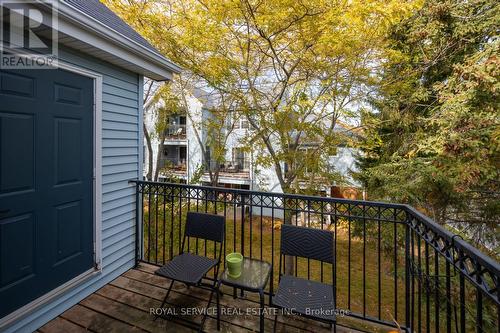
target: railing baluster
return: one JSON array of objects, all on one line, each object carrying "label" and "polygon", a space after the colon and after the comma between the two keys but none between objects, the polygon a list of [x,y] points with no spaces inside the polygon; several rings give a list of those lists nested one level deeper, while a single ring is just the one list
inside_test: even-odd
[{"label": "railing baluster", "polygon": [[[310,200],[307,200],[307,225],[310,229],[311,225],[311,220],[310,216],[311,204]],[[307,279],[310,280],[310,260],[311,259],[307,258]],[[304,223],[303,223],[304,225],[306,224]]]},{"label": "railing baluster", "polygon": [[415,263],[415,246],[414,233],[412,230],[411,235],[411,240],[410,244],[411,250],[411,263],[410,261],[411,269],[411,320],[410,329],[414,331],[415,324],[415,320],[414,316],[415,312]]},{"label": "railing baluster", "polygon": [[241,253],[244,257],[245,253],[245,210],[244,195],[240,195],[241,211],[241,236]]},{"label": "railing baluster", "polygon": [[[445,266],[446,272],[446,297],[447,301],[446,308],[446,325],[447,333],[451,333],[452,329],[452,324],[451,303],[451,276],[450,263],[447,259]],[[453,259],[452,255],[451,258]]]},{"label": "railing baluster", "polygon": [[482,299],[482,293],[481,291],[478,287],[476,290],[476,332],[478,333],[482,333],[483,331],[483,326]]},{"label": "railing baluster", "polygon": [[214,191],[214,199],[213,197],[214,203],[214,209],[213,214],[217,215],[218,213],[219,196],[219,191],[215,190]]},{"label": "railing baluster", "polygon": [[231,197],[233,212],[233,252],[237,252],[236,243],[237,225],[236,221],[237,219],[237,215],[236,211],[237,207],[236,204],[237,200],[236,195],[235,193],[231,193]]},{"label": "railing baluster", "polygon": [[439,279],[440,275],[439,262],[439,258],[438,254],[436,250],[434,250],[434,279],[435,287],[434,285],[435,297],[435,318],[434,316],[435,324],[435,333],[439,333],[440,327],[440,294],[439,296],[440,283]]},{"label": "railing baluster", "polygon": [[[466,333],[466,324],[465,293],[465,282],[464,275],[460,273],[459,278],[459,286],[460,292],[459,290],[460,306],[460,332],[464,333],[465,331]],[[465,269],[464,260],[464,255],[462,251],[460,250],[458,254],[459,255],[458,262],[460,270],[464,270]]]},{"label": "railing baluster", "polygon": [[[214,203],[213,212],[213,214],[217,215],[218,196],[218,192],[219,191],[215,190],[213,192],[213,197],[212,199]],[[216,242],[212,242],[213,246],[214,257],[212,258],[217,258],[217,254],[216,250],[217,246]],[[214,268],[214,275],[215,273],[215,266]],[[225,260],[225,257],[224,259],[221,260]],[[215,279],[215,276],[214,277]]]},{"label": "railing baluster", "polygon": [[[348,287],[347,285],[348,293],[347,297],[348,299],[348,310],[351,310],[351,220],[350,216],[348,216]],[[350,214],[350,206],[348,203],[347,207],[348,211],[348,215],[351,215]]]},{"label": "railing baluster", "polygon": [[[337,220],[335,217],[334,222],[334,253],[335,257],[333,270],[333,274],[332,281],[334,284],[334,296],[336,301],[337,307],[338,308],[337,286],[338,281],[337,280],[337,237],[338,233],[337,228]],[[321,262],[322,276],[323,274],[323,262]],[[323,275],[322,278],[323,280]]]},{"label": "railing baluster", "polygon": [[163,217],[162,220],[162,225],[163,231],[162,229],[163,243],[163,247],[162,251],[163,259],[163,263],[167,262],[166,261],[166,247],[165,245],[167,241],[166,236],[166,203],[167,199],[166,196],[165,191],[163,191],[162,196],[163,201],[162,206]]},{"label": "railing baluster", "polygon": [[[225,240],[223,245],[224,249],[224,261],[223,265],[225,269],[226,265],[226,261],[225,258],[227,254],[227,251],[226,246],[228,237],[227,233],[227,229],[228,227],[226,222],[225,227]],[[223,206],[224,216],[226,219],[227,221],[227,192],[224,192],[223,200]]]},{"label": "railing baluster", "polygon": [[[187,192],[187,211],[188,213],[191,209],[191,189],[188,189]],[[189,252],[190,250],[190,239],[188,236],[187,241],[187,248]]]},{"label": "railing baluster", "polygon": [[[320,215],[321,221],[321,228],[323,231],[324,227],[324,203],[325,202],[321,201],[321,217]],[[322,260],[320,263],[320,281],[323,282],[324,280],[324,263]],[[334,252],[335,256],[335,263],[337,262],[336,258],[337,260],[336,252]],[[337,232],[336,227],[335,228],[335,238],[337,234]],[[335,279],[334,280],[336,283]],[[336,238],[334,239],[336,240]],[[336,245],[336,241],[335,242]],[[335,225],[336,226],[336,223]]]},{"label": "railing baluster", "polygon": [[263,260],[263,220],[263,196],[261,195],[259,196],[260,204],[260,260]]},{"label": "railing baluster", "polygon": [[199,197],[200,195],[198,194],[202,191],[197,189],[196,192],[196,212],[199,212]]},{"label": "railing baluster", "polygon": [[[202,192],[204,195],[204,205],[205,207],[204,212],[207,213],[208,213],[209,194],[209,190],[203,190]],[[206,246],[206,243],[205,244]]]},{"label": "railing baluster", "polygon": [[170,223],[171,221],[170,228],[170,259],[171,261],[174,255],[174,242],[173,244],[174,238],[174,192],[173,194],[174,189],[172,187],[170,195],[170,203],[171,205],[170,210],[171,214]]},{"label": "railing baluster", "polygon": [[178,225],[179,223],[178,230],[178,242],[179,252],[177,253],[181,253],[182,251],[182,207],[182,197],[183,189],[181,188],[179,188],[178,204],[179,206]]},{"label": "railing baluster", "polygon": [[[209,190],[205,190],[203,191],[205,200],[204,199],[205,205],[205,213],[208,213],[209,194]],[[204,255],[206,258],[207,254],[207,241],[205,238],[203,242],[204,244]]]},{"label": "railing baluster", "polygon": [[363,212],[362,211],[363,232],[363,252],[362,256],[363,260],[362,265],[363,285],[363,317],[366,317],[366,226],[365,211],[365,207],[363,204],[362,208]]},{"label": "railing baluster", "polygon": [[250,195],[249,200],[249,226],[250,230],[249,231],[249,254],[250,258],[254,258],[252,256],[252,251],[253,235],[252,231],[253,223],[252,225],[253,220],[252,217],[253,213],[252,211],[253,203],[253,199],[252,195]]},{"label": "railing baluster", "polygon": [[[275,252],[279,247],[279,232],[274,229],[284,213],[286,222],[309,228],[333,229],[335,261],[331,271],[335,298],[347,299],[347,307],[352,316],[374,322],[395,326],[390,320],[394,320],[403,330],[415,332],[465,332],[474,330],[478,332],[495,330],[500,324],[500,315],[494,310],[498,309],[499,278],[498,269],[494,261],[474,250],[463,241],[408,206],[362,201],[229,189],[224,189],[201,186],[136,181],[137,218],[135,259],[161,265],[182,251],[181,244],[184,226],[184,215],[192,209],[219,214],[223,204],[223,214],[228,220],[226,227],[226,240],[223,245],[224,258],[228,251],[227,241],[232,242],[233,249],[249,256],[271,261],[274,268],[267,292],[271,297],[275,286]],[[293,261],[286,257],[288,268],[295,268],[293,274],[308,279],[325,281],[324,262],[319,262],[319,273],[314,260],[307,258]],[[195,252],[218,256],[218,250],[205,240],[196,239]],[[342,270],[347,269],[347,290],[341,287],[337,296],[337,267]],[[337,245],[347,246],[347,264],[339,261],[338,254],[344,254],[343,250],[337,251]],[[385,258],[389,266],[393,260],[393,272],[387,276],[382,273],[386,269]],[[403,257],[399,252],[404,247],[404,281],[400,261]],[[394,313],[386,316],[384,311],[393,304]],[[404,313],[399,299],[404,292]],[[193,250],[190,241],[188,237],[186,250]],[[388,286],[392,277],[394,293]],[[270,214],[270,230],[265,225]],[[271,251],[266,250],[270,237]],[[405,292],[399,290],[404,282]],[[389,249],[391,236],[393,249]],[[399,222],[406,228],[402,231]],[[354,286],[363,290],[353,290]],[[258,233],[260,239],[254,239]],[[346,280],[341,279],[342,286]]]},{"label": "railing baluster", "polygon": [[[272,269],[270,279],[271,279],[270,288],[270,299],[269,301],[272,305],[271,300],[273,295],[274,285],[275,281],[274,280],[275,262],[274,257],[275,242],[274,227],[274,207],[275,203],[274,202],[274,198],[271,198],[271,261]],[[278,273],[279,275],[279,271],[278,269]]]},{"label": "railing baluster", "polygon": [[[298,210],[299,205],[298,200],[295,200],[295,209],[290,208],[290,209],[293,213],[291,214],[295,214],[295,224],[297,227],[298,223],[298,219],[299,215]],[[298,274],[298,264],[299,258],[295,258],[289,257],[289,260],[293,260],[294,262],[295,267],[294,268],[294,275],[297,276]],[[305,227],[305,225],[304,221],[301,222],[303,223]],[[286,200],[287,202],[291,200]]]},{"label": "railing baluster", "polygon": [[397,243],[397,214],[395,209],[394,208],[393,215],[393,221],[394,219],[393,228],[393,233],[394,241],[393,245],[394,267],[394,277],[393,275],[394,283],[394,316],[396,323],[398,320],[398,266],[398,253],[397,248],[398,250]]},{"label": "railing baluster", "polygon": [[148,244],[148,251],[147,249],[148,256],[147,254],[148,262],[152,261],[151,260],[150,256],[151,254],[151,207],[152,209],[151,202],[151,185],[149,186],[148,197],[148,238],[147,236]]},{"label": "railing baluster", "polygon": [[[137,267],[140,259],[143,259],[141,255],[141,248],[140,231],[143,224],[141,213],[142,213],[142,205],[143,207],[142,197],[140,194],[140,184],[136,182],[135,187],[136,192],[135,194],[136,206],[135,215],[136,219],[135,230],[135,248],[134,246],[135,254],[135,267]],[[139,225],[139,221],[141,222]]]},{"label": "railing baluster", "polygon": [[381,230],[380,211],[380,207],[378,207],[377,212],[377,276],[378,286],[377,290],[378,290],[377,296],[378,312],[378,318],[380,321],[381,317],[381,290],[382,286],[381,279]]},{"label": "railing baluster", "polygon": [[159,214],[158,210],[159,198],[160,196],[156,193],[158,193],[158,189],[156,187],[154,204],[155,208],[155,263],[158,264],[158,242],[159,244],[158,225]]},{"label": "railing baluster", "polygon": [[[244,208],[244,195],[240,193],[240,194],[236,196],[239,201],[241,206],[240,223],[241,230],[240,231],[240,238],[241,246],[240,251],[243,256],[245,255],[245,247],[244,249],[245,241],[245,229]],[[243,297],[244,293],[243,289],[240,289],[240,296]],[[237,205],[238,200],[236,200],[234,205]],[[236,236],[236,228],[235,230],[235,238]],[[235,206],[235,210],[236,212],[236,208]]]},{"label": "railing baluster", "polygon": [[417,234],[417,251],[418,255],[417,262],[418,267],[417,268],[417,292],[418,296],[417,301],[417,318],[418,332],[422,332],[422,323],[421,312],[422,308],[421,304],[422,282],[423,273],[422,275],[421,254],[421,239],[420,235]]},{"label": "railing baluster", "polygon": [[[500,304],[498,305],[497,306],[497,328],[500,329]],[[497,299],[500,300],[500,286],[497,285]],[[497,283],[500,283],[500,278],[497,277]]]},{"label": "railing baluster", "polygon": [[424,247],[425,270],[426,272],[425,275],[425,289],[426,311],[426,332],[429,333],[430,331],[430,301],[429,297],[430,289],[429,281],[430,277],[429,266],[429,245],[426,241]]},{"label": "railing baluster", "polygon": [[410,264],[411,266],[410,249],[410,242],[411,236],[408,215],[406,217],[407,224],[406,222],[405,227],[405,326],[412,330],[411,309],[410,295],[411,293],[411,276],[410,278],[411,271]]}]

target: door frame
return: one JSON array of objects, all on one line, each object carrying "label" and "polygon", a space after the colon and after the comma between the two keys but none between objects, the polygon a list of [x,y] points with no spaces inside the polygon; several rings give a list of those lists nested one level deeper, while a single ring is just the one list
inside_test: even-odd
[{"label": "door frame", "polygon": [[[19,320],[28,316],[40,308],[85,282],[102,273],[102,100],[103,76],[99,73],[77,65],[58,59],[56,68],[87,77],[93,79],[93,132],[92,149],[93,153],[92,190],[93,198],[92,202],[93,230],[93,267],[20,308],[0,319],[0,330],[7,328]],[[27,54],[22,57],[32,58],[32,55]]]},{"label": "door frame", "polygon": [[103,79],[102,75],[98,73],[79,66],[58,60],[58,68],[70,72],[91,78],[93,82],[93,168],[92,176],[93,180],[93,231],[94,270],[102,271],[102,193],[102,97]]}]

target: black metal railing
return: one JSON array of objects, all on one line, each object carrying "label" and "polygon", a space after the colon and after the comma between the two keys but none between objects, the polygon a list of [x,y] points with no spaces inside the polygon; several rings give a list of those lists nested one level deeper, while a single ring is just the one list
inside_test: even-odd
[{"label": "black metal railing", "polygon": [[180,171],[186,171],[187,165],[186,159],[174,158],[163,157],[160,161],[160,168],[165,168]]},{"label": "black metal railing", "polygon": [[174,138],[178,139],[181,138],[185,138],[186,136],[186,125],[184,124],[172,124],[167,126],[165,133],[166,133],[167,139]]},{"label": "black metal railing", "polygon": [[[334,283],[338,309],[348,310],[349,317],[339,318],[339,324],[367,330],[366,326],[360,325],[358,319],[399,328],[408,332],[498,332],[500,325],[500,269],[498,263],[409,206],[389,203],[350,200],[187,185],[136,181],[138,206],[137,231],[137,260],[161,266],[180,252],[186,212],[199,211],[224,215],[226,219],[226,240],[223,247],[224,255],[234,251],[240,252],[245,256],[269,261],[273,266],[273,273],[267,293],[275,291],[278,283],[279,229],[282,223],[332,230],[335,236],[335,263],[333,269],[325,263],[316,264],[305,259],[297,259],[289,269],[289,273],[309,279]],[[212,253],[210,247],[201,242],[189,245],[192,250],[205,255]]]},{"label": "black metal railing", "polygon": [[250,162],[246,159],[236,159],[232,161],[225,161],[220,163],[212,159],[209,163],[205,163],[205,171],[211,170],[215,170],[219,165],[219,171],[225,173],[248,172],[250,168]]}]

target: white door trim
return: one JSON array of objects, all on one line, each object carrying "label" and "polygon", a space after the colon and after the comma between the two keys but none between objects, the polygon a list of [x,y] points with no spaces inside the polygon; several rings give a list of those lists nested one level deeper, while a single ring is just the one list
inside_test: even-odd
[{"label": "white door trim", "polygon": [[58,68],[84,76],[92,78],[94,82],[93,121],[93,205],[94,235],[94,269],[102,271],[102,94],[103,78],[100,74],[66,62],[58,59]]},{"label": "white door trim", "polygon": [[92,268],[52,290],[27,304],[4,317],[0,321],[0,331],[2,331],[23,318],[28,316],[43,306],[48,304],[65,293],[96,275],[100,274],[100,272],[94,268]]}]

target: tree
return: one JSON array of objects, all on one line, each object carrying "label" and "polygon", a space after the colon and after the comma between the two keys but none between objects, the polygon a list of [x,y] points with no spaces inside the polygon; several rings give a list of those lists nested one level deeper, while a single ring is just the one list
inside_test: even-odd
[{"label": "tree", "polygon": [[[285,0],[274,1],[194,0],[133,1],[108,0],[114,9],[143,33],[167,56],[213,88],[231,98],[237,105],[236,111],[247,119],[253,131],[247,142],[250,150],[261,146],[264,152],[255,160],[259,164],[273,167],[283,192],[290,193],[301,191],[304,179],[312,189],[338,177],[328,162],[328,157],[335,154],[335,147],[348,141],[343,132],[336,130],[338,119],[347,119],[353,116],[377,82],[377,74],[385,54],[385,36],[389,27],[410,13],[417,3],[411,0],[394,2],[382,0],[364,1],[311,0],[307,1]],[[286,209],[285,223],[291,223],[292,218]]]},{"label": "tree", "polygon": [[[146,142],[146,146],[148,153],[147,155],[148,159],[147,164],[148,162],[148,170],[146,175],[146,179],[151,182],[152,178],[153,164],[153,150],[151,138],[147,127],[146,122],[143,121],[143,131]],[[154,81],[150,80],[146,80],[144,84],[144,88],[145,92],[143,102],[144,108],[144,116],[146,116],[150,108],[151,103],[150,102],[155,94],[153,91],[153,85]]]},{"label": "tree", "polygon": [[364,153],[361,164],[363,171],[359,176],[366,184],[372,196],[385,199],[407,202],[422,209],[440,223],[455,226],[464,230],[464,234],[485,245],[498,244],[499,188],[499,145],[498,140],[499,110],[498,97],[499,89],[498,30],[499,7],[498,2],[490,0],[458,1],[443,0],[427,2],[414,16],[395,26],[391,35],[392,57],[386,65],[378,94],[372,101],[377,113],[364,113],[365,139],[362,146]]},{"label": "tree", "polygon": [[[210,180],[210,184],[217,186],[221,170],[220,166],[226,162],[226,152],[227,142],[235,127],[233,122],[227,120],[232,119],[235,107],[230,97],[223,94],[214,89],[206,91],[196,86],[203,84],[197,77],[186,71],[176,76],[171,84],[173,96],[169,97],[171,101],[175,101],[178,105],[171,105],[171,109],[184,115],[189,119],[188,123],[203,157],[200,167],[203,172],[207,172]],[[161,121],[157,119],[157,127],[162,126]],[[165,138],[163,135],[159,141],[164,142]],[[201,103],[201,108],[195,104],[197,103]],[[163,107],[161,104],[154,107]],[[175,114],[170,111],[170,115]],[[197,99],[195,103],[193,99]]]},{"label": "tree", "polygon": [[[185,70],[180,76],[178,76],[176,81],[179,86],[179,91],[185,106],[186,114],[190,121],[194,135],[202,155],[202,170],[208,172],[211,185],[216,187],[219,182],[220,167],[226,160],[226,150],[227,142],[236,125],[231,120],[236,106],[230,96],[212,88],[207,91],[196,86],[206,85],[200,78]],[[189,96],[193,95],[194,90],[198,92],[196,97],[203,105],[203,110],[194,110],[190,105]]]},{"label": "tree", "polygon": [[[143,129],[148,151],[148,170],[146,178],[151,181],[158,181],[160,173],[162,170],[162,158],[160,153],[157,154],[155,159],[152,144],[154,138],[158,139],[158,152],[164,145],[167,133],[167,127],[169,124],[169,120],[172,116],[183,112],[184,108],[172,83],[156,83],[150,80],[146,80],[145,85],[144,109],[145,117],[150,117],[153,123],[150,130],[144,121],[143,125]],[[155,161],[153,165],[154,158]]]},{"label": "tree", "polygon": [[[151,140],[156,137],[162,146],[166,138],[165,131],[169,117],[180,111],[189,118],[192,125],[192,129],[203,156],[203,164],[199,169],[207,170],[210,178],[210,183],[215,186],[218,182],[220,166],[225,160],[225,143],[229,135],[234,128],[232,125],[227,126],[225,119],[232,111],[234,107],[230,98],[212,87],[209,94],[218,96],[219,104],[211,110],[212,116],[206,119],[198,119],[198,115],[194,115],[189,102],[189,97],[197,85],[203,85],[201,78],[188,71],[183,71],[180,75],[176,75],[173,82],[168,84],[155,82],[146,78],[144,86],[144,111],[145,117],[152,117],[154,124],[154,129],[151,133],[144,122],[143,131],[148,152],[148,172],[145,179],[157,181],[159,176],[161,159],[160,153],[155,158]],[[162,4],[157,1],[109,0],[103,0],[105,4],[120,16],[158,48],[163,50],[161,46],[165,41],[164,36],[157,31],[167,31],[172,28],[168,21],[163,20],[154,13],[153,7],[167,11],[170,6],[165,0]],[[206,138],[202,134],[202,121],[207,133]],[[206,151],[207,143],[212,151]],[[211,159],[216,163],[210,163]]]},{"label": "tree", "polygon": [[[377,79],[374,75],[380,64],[380,57],[384,55],[384,36],[389,26],[411,11],[415,2],[357,1],[328,1],[320,0],[302,1],[288,0],[263,2],[246,0],[238,1],[227,0],[207,1],[183,0],[133,2],[129,1],[109,0],[111,7],[147,36],[157,47],[174,61],[237,103],[237,111],[249,121],[256,135],[248,140],[252,145],[263,147],[266,153],[256,162],[273,166],[283,192],[295,192],[299,190],[298,180],[308,179],[312,186],[335,173],[328,166],[327,157],[335,152],[335,147],[346,140],[336,129],[338,119],[351,117]],[[313,173],[323,177],[309,177]]]},{"label": "tree", "polygon": [[227,142],[231,134],[235,128],[235,124],[232,120],[231,122],[234,111],[231,100],[222,95],[218,100],[217,106],[210,109],[208,116],[203,122],[203,126],[206,132],[206,138],[205,142],[200,142],[200,145],[204,146],[203,150],[204,162],[204,168],[209,172],[210,181],[212,186],[217,186],[219,182],[219,178],[222,164],[226,161],[227,151]]}]

